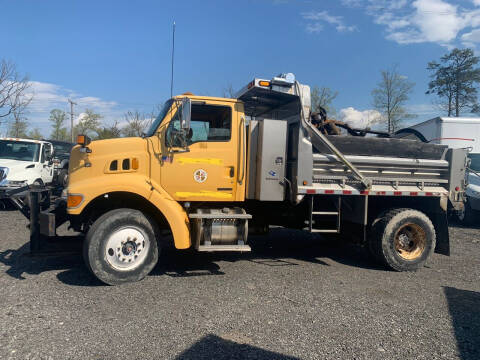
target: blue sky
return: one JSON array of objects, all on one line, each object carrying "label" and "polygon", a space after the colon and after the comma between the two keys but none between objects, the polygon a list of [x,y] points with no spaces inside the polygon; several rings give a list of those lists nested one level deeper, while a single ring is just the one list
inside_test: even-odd
[{"label": "blue sky", "polygon": [[49,134],[48,115],[52,108],[68,109],[67,98],[71,97],[79,104],[76,109],[77,117],[89,106],[104,115],[106,124],[121,118],[126,110],[150,111],[155,104],[162,103],[170,96],[170,63],[172,21],[176,21],[176,41],[174,94],[189,91],[197,94],[220,95],[230,84],[237,90],[256,76],[269,78],[281,72],[293,72],[302,83],[329,87],[340,92],[334,106],[345,116],[359,120],[372,109],[371,92],[380,78],[380,70],[397,65],[397,70],[417,84],[409,102],[410,109],[418,115],[417,122],[439,114],[432,104],[432,98],[424,95],[429,80],[426,66],[429,61],[437,59],[453,47],[476,46],[480,39],[480,0],[296,0],[194,1],[168,2],[144,0],[128,1],[0,0],[3,15],[0,24],[0,34],[5,34],[0,43],[0,57],[14,61],[20,72],[29,74],[36,97],[30,108],[29,120],[45,134]]}]

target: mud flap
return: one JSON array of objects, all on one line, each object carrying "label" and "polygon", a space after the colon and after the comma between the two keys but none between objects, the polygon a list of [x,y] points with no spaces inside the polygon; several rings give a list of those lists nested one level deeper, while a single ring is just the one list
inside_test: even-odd
[{"label": "mud flap", "polygon": [[436,235],[436,243],[435,252],[443,255],[450,256],[450,243],[449,236],[448,221],[447,212],[443,211],[440,213],[436,213],[430,214],[430,218],[432,221],[435,229]]}]

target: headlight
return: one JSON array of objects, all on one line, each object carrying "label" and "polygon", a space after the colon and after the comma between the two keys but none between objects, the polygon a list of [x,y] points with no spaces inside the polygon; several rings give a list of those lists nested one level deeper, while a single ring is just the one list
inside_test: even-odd
[{"label": "headlight", "polygon": [[27,181],[25,180],[21,181],[17,181],[7,180],[6,185],[15,186],[19,186],[26,185]]}]

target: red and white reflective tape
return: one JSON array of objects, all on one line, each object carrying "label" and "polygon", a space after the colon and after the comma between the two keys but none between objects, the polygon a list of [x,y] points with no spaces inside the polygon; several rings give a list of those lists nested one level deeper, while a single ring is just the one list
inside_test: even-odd
[{"label": "red and white reflective tape", "polygon": [[354,190],[340,190],[318,189],[303,189],[302,193],[306,194],[333,195],[353,195],[386,196],[421,196],[438,197],[443,195],[447,195],[447,193],[436,192],[420,191],[390,191]]}]

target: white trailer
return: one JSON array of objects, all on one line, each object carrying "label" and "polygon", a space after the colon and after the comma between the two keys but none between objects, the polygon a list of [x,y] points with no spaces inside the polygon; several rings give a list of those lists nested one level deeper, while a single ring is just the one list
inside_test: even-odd
[{"label": "white trailer", "polygon": [[410,128],[419,132],[425,137],[426,141],[433,144],[446,145],[452,148],[471,148],[470,154],[480,154],[480,118],[467,118],[461,117],[457,118],[447,117],[437,117],[410,127]]},{"label": "white trailer", "polygon": [[462,222],[469,224],[480,218],[479,214],[480,210],[480,118],[452,117],[437,117],[399,131],[404,135],[408,134],[408,129],[413,129],[421,135],[421,140],[433,144],[446,145],[450,148],[469,148],[470,169],[474,171],[469,171],[468,176],[468,185],[466,189],[467,201],[463,211],[459,212],[459,217]]}]

